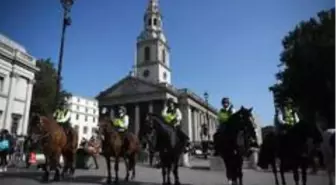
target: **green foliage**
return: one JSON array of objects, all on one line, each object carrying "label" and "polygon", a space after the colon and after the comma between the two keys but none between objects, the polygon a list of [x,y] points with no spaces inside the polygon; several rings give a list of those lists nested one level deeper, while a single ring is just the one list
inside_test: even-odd
[{"label": "green foliage", "polygon": [[300,112],[304,117],[311,118],[317,112],[324,116],[330,122],[334,123],[334,116],[335,110],[334,106],[335,98],[335,10],[334,8],[328,11],[321,11],[316,18],[312,18],[308,21],[304,21],[297,25],[293,31],[289,32],[287,36],[285,36],[282,42],[283,48],[280,59],[280,67],[282,68],[279,73],[276,74],[276,78],[282,83],[276,84],[269,89],[277,94],[275,100],[281,107],[285,98],[289,97],[293,100],[295,105],[299,108]]},{"label": "green foliage", "polygon": [[[41,70],[36,74],[35,78],[36,82],[34,86],[33,91],[31,106],[31,112],[39,113],[44,115],[48,115],[52,113],[55,106],[56,84],[57,75],[57,71],[50,59],[42,59],[37,61],[37,67]],[[62,89],[61,90],[60,96],[59,100],[64,102],[67,97],[71,96],[71,94]]]}]

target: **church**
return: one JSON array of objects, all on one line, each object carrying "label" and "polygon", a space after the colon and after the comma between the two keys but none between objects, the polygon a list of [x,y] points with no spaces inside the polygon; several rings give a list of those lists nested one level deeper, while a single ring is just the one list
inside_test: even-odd
[{"label": "church", "polygon": [[212,136],[216,130],[217,120],[217,110],[201,97],[194,93],[190,89],[184,88],[177,88],[173,86],[171,81],[170,54],[170,49],[163,29],[162,18],[159,8],[158,0],[150,0],[144,16],[143,22],[144,26],[136,41],[136,63],[132,73],[107,89],[100,92],[96,99],[98,100],[100,108],[106,108],[112,116],[120,105],[125,106],[130,119],[129,129],[135,133],[138,134],[147,113],[150,112],[160,114],[164,107],[165,101],[169,98],[173,98],[180,108],[182,115],[182,119],[181,126],[183,130],[190,138],[191,142],[198,143],[201,141],[201,125],[208,125],[210,138],[212,141]]}]

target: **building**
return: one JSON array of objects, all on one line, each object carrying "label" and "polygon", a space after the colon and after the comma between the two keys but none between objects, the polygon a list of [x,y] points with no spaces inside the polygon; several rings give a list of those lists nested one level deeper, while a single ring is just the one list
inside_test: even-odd
[{"label": "building", "polygon": [[130,117],[130,130],[138,134],[145,117],[148,112],[161,113],[165,102],[168,98],[172,98],[179,104],[183,117],[182,123],[182,128],[186,134],[188,134],[192,142],[201,142],[200,130],[202,124],[209,124],[210,135],[214,134],[217,123],[217,110],[209,104],[202,98],[186,88],[180,89],[174,87],[171,80],[172,74],[170,66],[170,49],[165,35],[164,34],[162,16],[159,9],[158,0],[150,0],[143,19],[143,29],[137,38],[136,45],[136,62],[133,73],[125,77],[121,80],[107,89],[102,91],[97,97],[100,107],[104,107],[111,111],[111,115],[121,105],[125,106]]},{"label": "building", "polygon": [[29,116],[32,93],[35,77],[35,73],[40,70],[36,66],[36,59],[30,55],[24,47],[0,33],[0,129],[6,129],[15,134],[20,135],[26,135],[27,133]]},{"label": "building", "polygon": [[79,137],[79,141],[83,138],[90,139],[91,137],[95,132],[97,128],[99,111],[98,110],[98,101],[94,99],[90,98],[86,98],[78,96],[71,96],[68,101],[68,105],[71,112],[71,121],[70,121],[73,128],[75,128],[78,133]]}]

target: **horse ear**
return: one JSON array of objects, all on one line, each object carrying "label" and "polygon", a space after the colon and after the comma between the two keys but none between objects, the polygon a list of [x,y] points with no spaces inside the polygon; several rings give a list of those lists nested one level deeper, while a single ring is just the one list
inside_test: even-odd
[{"label": "horse ear", "polygon": [[249,110],[250,114],[251,112],[252,114],[253,108],[252,106]]},{"label": "horse ear", "polygon": [[240,109],[243,110],[241,109],[245,109],[243,105],[242,105]]}]

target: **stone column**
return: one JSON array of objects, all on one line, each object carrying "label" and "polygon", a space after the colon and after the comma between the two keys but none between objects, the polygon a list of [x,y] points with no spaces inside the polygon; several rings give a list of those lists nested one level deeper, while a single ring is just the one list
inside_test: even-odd
[{"label": "stone column", "polygon": [[29,123],[29,116],[31,104],[31,100],[32,96],[33,86],[35,82],[35,80],[29,80],[27,85],[26,98],[25,107],[25,111],[23,116],[22,125],[22,129],[20,134],[24,135],[28,135],[27,134]]},{"label": "stone column", "polygon": [[198,121],[197,115],[197,111],[195,108],[193,111],[193,129],[194,141],[198,141],[197,127]]},{"label": "stone column", "polygon": [[150,101],[148,105],[148,107],[149,113],[153,113],[153,103]]},{"label": "stone column", "polygon": [[6,108],[4,120],[4,128],[10,131],[11,126],[12,122],[12,108],[14,103],[14,99],[16,95],[16,86],[17,78],[20,76],[17,73],[13,72],[11,72],[10,77],[10,84],[8,96]]},{"label": "stone column", "polygon": [[135,107],[135,119],[134,130],[134,134],[138,135],[139,131],[140,119],[140,109],[139,104],[136,104]]}]

